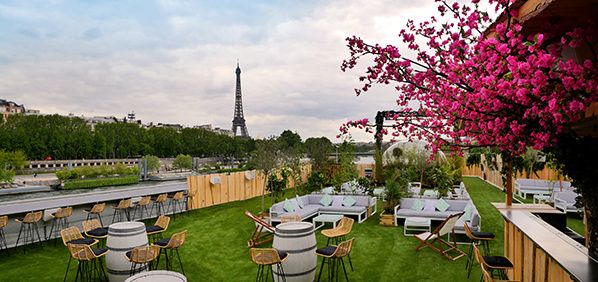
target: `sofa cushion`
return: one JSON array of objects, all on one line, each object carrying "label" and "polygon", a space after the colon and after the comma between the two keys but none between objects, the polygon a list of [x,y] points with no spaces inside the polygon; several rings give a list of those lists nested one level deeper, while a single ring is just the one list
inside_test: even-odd
[{"label": "sofa cushion", "polygon": [[410,208],[414,211],[422,211],[424,207],[425,203],[424,201],[418,199],[418,200],[413,201],[413,202]]},{"label": "sofa cushion", "polygon": [[350,207],[354,205],[356,202],[356,200],[351,196],[345,196],[343,200],[342,205],[346,207]]},{"label": "sofa cushion", "polygon": [[472,216],[472,207],[471,205],[467,205],[464,210],[464,214],[462,215],[460,219],[463,221],[470,221]]},{"label": "sofa cushion", "polygon": [[304,203],[302,199],[302,198],[297,195],[296,196],[296,201],[300,209],[303,209],[304,207]]},{"label": "sofa cushion", "polygon": [[319,211],[322,212],[344,213],[361,213],[367,210],[365,206],[340,207],[328,206],[322,206],[324,207],[320,207]]},{"label": "sofa cushion", "polygon": [[295,209],[291,203],[288,199],[285,199],[284,203],[283,208],[286,212],[294,212],[295,210]]},{"label": "sofa cushion", "polygon": [[333,202],[333,198],[330,195],[326,194],[321,198],[321,199],[319,203],[323,206],[331,206],[329,205]]},{"label": "sofa cushion", "polygon": [[447,211],[450,206],[444,199],[440,199],[436,202],[435,207],[438,211],[443,212]]}]

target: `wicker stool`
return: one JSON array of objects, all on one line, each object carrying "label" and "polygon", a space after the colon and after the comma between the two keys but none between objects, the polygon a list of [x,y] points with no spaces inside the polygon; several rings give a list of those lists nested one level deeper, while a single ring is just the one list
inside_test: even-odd
[{"label": "wicker stool", "polygon": [[100,222],[96,219],[91,219],[93,220],[88,220],[83,222],[82,224],[85,235],[90,238],[98,240],[100,242],[100,246],[104,245],[106,245],[101,243],[104,242],[105,244],[105,239],[107,238],[108,232],[108,227],[102,227]]},{"label": "wicker stool", "polygon": [[[98,240],[90,238],[86,238],[82,236],[80,231],[77,226],[73,226],[67,228],[60,231],[61,238],[65,246],[71,251],[71,246],[75,245],[76,246],[80,246],[84,245],[87,246],[91,246],[99,242]],[[72,258],[74,258],[72,251],[70,255],[64,279],[66,282],[66,279]],[[79,275],[79,268],[78,273]]]},{"label": "wicker stool", "polygon": [[[349,240],[341,242],[338,246],[329,246],[322,248],[316,250],[316,254],[323,258],[322,262],[318,276],[318,281],[320,281],[320,278],[323,271],[324,264],[328,263],[328,281],[334,281],[335,276],[337,276],[339,269],[339,265],[342,265],[346,281],[348,281],[348,278],[343,258],[349,255],[351,251],[353,246],[354,238]],[[338,277],[335,278],[338,280]]]},{"label": "wicker stool", "polygon": [[175,219],[176,216],[177,207],[180,207],[180,212],[184,211],[184,207],[181,205],[184,205],[184,192],[180,191],[180,192],[175,193],[171,199],[167,208],[167,214],[171,209],[171,205],[172,207],[172,214]]},{"label": "wicker stool", "polygon": [[59,235],[59,231],[63,229],[65,229],[69,227],[69,223],[68,219],[72,214],[73,210],[72,207],[64,207],[66,208],[61,208],[57,211],[51,214],[52,218],[52,222],[50,231],[47,235],[46,240],[48,240],[51,238],[58,237]]},{"label": "wicker stool", "polygon": [[[321,234],[327,237],[327,241],[326,246],[329,246],[331,242],[335,245],[337,245],[341,242],[345,240],[346,236],[352,231],[352,227],[354,223],[354,219],[347,217],[343,217],[340,221],[336,228],[321,230]],[[354,271],[350,255],[351,254],[347,255],[349,262],[351,270]]]},{"label": "wicker stool", "polygon": [[3,228],[8,224],[8,216],[0,216],[0,250],[2,249],[6,249],[8,248]]},{"label": "wicker stool", "polygon": [[166,194],[160,194],[156,199],[152,205],[150,212],[150,217],[153,213],[154,207],[156,208],[156,216],[159,216],[164,214],[165,212],[164,208],[164,204],[166,201],[168,197],[168,195]]},{"label": "wicker stool", "polygon": [[135,220],[136,216],[137,216],[138,211],[140,215],[139,219],[143,221],[144,215],[145,214],[150,215],[147,209],[147,205],[151,204],[151,197],[149,196],[146,196],[142,197],[134,208],[133,217],[132,215],[132,220]]},{"label": "wicker stool", "polygon": [[123,221],[124,217],[127,221],[130,220],[130,212],[129,212],[131,207],[132,201],[131,199],[123,199],[121,200],[120,200],[119,204],[115,206],[113,206],[114,211],[112,219],[112,223],[114,223],[117,216],[118,214],[118,220],[117,222]]},{"label": "wicker stool", "polygon": [[[160,253],[160,247],[153,245],[151,246],[147,246],[137,247],[130,251],[126,252],[126,256],[129,262],[131,262],[130,276],[142,271],[149,270],[155,270],[157,265],[153,265],[153,263],[156,259]],[[137,269],[137,268],[140,264],[143,268]]]},{"label": "wicker stool", "polygon": [[105,209],[106,204],[104,203],[96,203],[91,209],[87,209],[83,210],[87,213],[87,217],[86,220],[90,220],[93,215],[97,216],[99,220],[101,225],[103,226],[101,215]]},{"label": "wicker stool", "polygon": [[166,231],[169,225],[170,219],[170,217],[164,215],[160,215],[157,219],[155,224],[151,226],[146,226],[146,232],[150,240],[150,242],[156,238],[154,237],[162,238],[162,234]]},{"label": "wicker stool", "polygon": [[467,223],[465,223],[464,228],[466,236],[471,240],[471,244],[469,249],[467,262],[466,264],[466,268],[468,272],[468,279],[470,276],[470,274],[473,267],[473,259],[474,261],[473,252],[473,246],[476,245],[480,245],[480,244],[484,246],[484,255],[489,256],[489,241],[494,240],[496,236],[490,232],[476,232],[471,230]]},{"label": "wicker stool", "polygon": [[[15,247],[18,246],[22,233],[24,236],[23,245],[31,244],[35,243],[35,235],[37,235],[38,241],[40,244],[40,246],[43,246],[37,223],[42,219],[43,211],[39,211],[35,212],[31,212],[27,213],[23,219],[14,219],[22,224],[20,228],[19,233]],[[23,248],[24,253],[26,248]]]},{"label": "wicker stool", "polygon": [[[493,271],[496,270],[499,272],[499,279],[508,279],[507,271],[513,269],[513,265],[511,261],[507,258],[502,256],[486,256],[481,254],[477,245],[472,245],[474,254],[476,261],[480,264],[482,268],[488,270],[491,277],[493,276]],[[480,280],[484,279],[482,274],[482,276]]]},{"label": "wicker stool", "polygon": [[92,249],[89,245],[68,244],[68,248],[71,255],[68,264],[64,279],[66,281],[70,264],[71,258],[73,258],[78,261],[78,266],[75,280],[76,282],[79,278],[83,281],[95,281],[96,278],[101,281],[108,281],[101,258],[108,252],[108,248]]},{"label": "wicker stool", "polygon": [[185,206],[187,211],[193,208],[193,201],[191,201],[191,206],[189,203],[190,198],[192,200],[196,195],[196,191],[194,190],[195,191],[188,190],[187,194],[185,196]]},{"label": "wicker stool", "polygon": [[185,242],[187,233],[187,230],[185,230],[174,234],[169,238],[165,238],[154,242],[154,245],[160,247],[160,254],[158,257],[157,265],[159,264],[160,256],[163,252],[166,260],[166,270],[172,270],[173,268],[172,264],[174,259],[173,252],[176,252],[177,257],[179,261],[181,271],[185,276],[185,274],[178,250]]},{"label": "wicker stool", "polygon": [[[251,260],[258,265],[258,269],[256,277],[256,281],[267,281],[271,275],[274,281],[274,274],[272,270],[272,266],[276,265],[281,275],[277,276],[277,278],[282,276],[282,281],[286,281],[284,270],[282,264],[288,258],[288,254],[285,252],[280,252],[273,248],[251,248],[250,251]],[[265,274],[264,272],[264,268],[267,268]],[[271,273],[268,276],[268,270]]]}]

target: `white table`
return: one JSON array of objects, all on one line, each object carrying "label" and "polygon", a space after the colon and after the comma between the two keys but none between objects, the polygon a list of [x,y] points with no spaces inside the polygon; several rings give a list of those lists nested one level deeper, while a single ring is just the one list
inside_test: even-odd
[{"label": "white table", "polygon": [[412,236],[416,235],[415,233],[409,234],[408,235],[407,231],[426,231],[431,232],[431,219],[429,218],[411,217],[409,217],[405,219],[404,226],[404,236]]},{"label": "white table", "polygon": [[[333,224],[333,228],[335,228],[338,221],[339,222],[343,217],[343,215],[331,214],[320,214],[312,219],[315,230],[316,230],[322,227],[327,223],[331,223]],[[315,224],[320,221],[320,225]]]},{"label": "white table", "polygon": [[153,281],[170,282],[186,282],[187,280],[185,276],[179,273],[170,271],[158,270],[156,271],[152,271],[139,273],[126,279],[125,282],[149,282]]},{"label": "white table", "polygon": [[533,203],[536,204],[546,203],[550,201],[550,195],[542,195],[537,194],[533,195]]}]

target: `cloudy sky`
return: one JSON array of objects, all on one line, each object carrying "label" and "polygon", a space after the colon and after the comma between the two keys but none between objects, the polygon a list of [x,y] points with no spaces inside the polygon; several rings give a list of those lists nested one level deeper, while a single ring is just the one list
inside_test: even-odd
[{"label": "cloudy sky", "polygon": [[[45,113],[73,113],[77,115],[113,115],[121,117],[132,111],[144,122],[180,123],[189,126],[212,123],[216,127],[230,128],[233,117],[236,63],[238,58],[241,64],[244,111],[249,132],[254,137],[277,135],[285,129],[297,131],[304,139],[311,136],[335,137],[341,124],[348,119],[373,118],[377,110],[395,108],[392,89],[379,87],[366,95],[356,97],[352,89],[359,86],[359,71],[343,73],[340,69],[341,61],[349,56],[344,39],[351,35],[358,35],[372,42],[397,43],[396,35],[409,18],[425,19],[435,12],[434,0],[340,1],[177,1],[173,0],[153,1],[0,1],[0,98],[8,99]],[[353,138],[358,141],[372,141],[372,136],[356,133]]]}]

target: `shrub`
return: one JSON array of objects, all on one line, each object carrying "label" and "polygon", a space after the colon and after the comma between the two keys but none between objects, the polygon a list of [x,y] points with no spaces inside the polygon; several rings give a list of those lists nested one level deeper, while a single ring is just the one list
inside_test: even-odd
[{"label": "shrub", "polygon": [[131,167],[121,163],[113,166],[108,166],[104,165],[100,166],[85,166],[69,170],[65,169],[58,171],[55,174],[59,180],[67,180],[85,178],[109,177],[116,175],[121,176],[134,175],[138,175],[138,167],[135,166]]},{"label": "shrub", "polygon": [[85,189],[101,187],[110,186],[114,186],[134,184],[139,183],[139,179],[137,175],[133,176],[117,177],[107,178],[85,179],[81,179],[67,180],[64,185],[63,189],[67,190],[76,189]]},{"label": "shrub", "polygon": [[192,157],[190,155],[180,154],[179,153],[173,162],[173,167],[179,169],[192,169],[193,163]]},{"label": "shrub", "polygon": [[160,160],[157,156],[150,155],[146,155],[141,159],[141,163],[144,164],[147,159],[147,170],[150,171],[150,172],[159,170],[161,165]]}]

